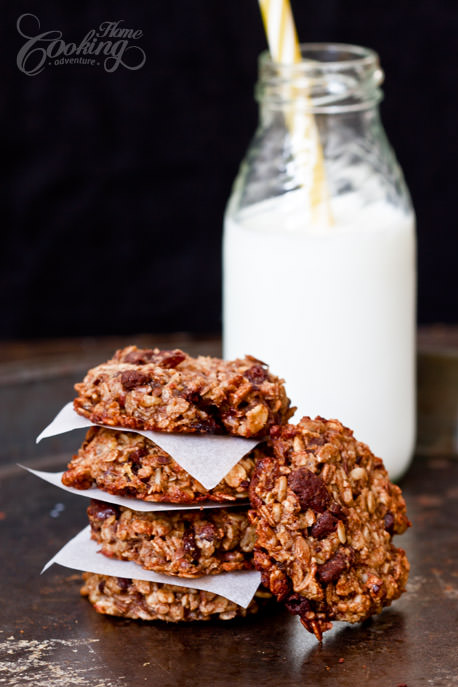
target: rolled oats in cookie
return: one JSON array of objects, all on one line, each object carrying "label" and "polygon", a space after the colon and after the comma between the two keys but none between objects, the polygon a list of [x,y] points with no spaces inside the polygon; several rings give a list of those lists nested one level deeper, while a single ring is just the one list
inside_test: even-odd
[{"label": "rolled oats in cookie", "polygon": [[97,612],[104,614],[142,620],[160,620],[170,622],[189,622],[215,619],[228,620],[253,614],[269,599],[270,594],[260,589],[246,610],[221,596],[205,591],[172,585],[114,577],[92,573],[83,573],[84,584],[80,594],[87,597]]},{"label": "rolled oats in cookie", "polygon": [[215,488],[208,490],[180,466],[172,457],[156,444],[140,434],[99,427],[90,427],[82,446],[70,462],[62,478],[62,482],[67,486],[79,489],[87,489],[95,487],[114,495],[130,497],[149,502],[165,502],[177,504],[194,504],[206,501],[227,502],[241,501],[248,498],[248,488],[256,457],[262,450],[262,444],[241,459],[220,482]]},{"label": "rolled oats in cookie", "polygon": [[132,429],[187,433],[218,433],[246,437],[264,437],[272,425],[286,422],[293,412],[282,380],[272,374],[264,363],[250,356],[232,361],[203,356],[193,358],[180,350],[138,349],[135,345],[116,351],[112,359],[90,370],[83,381],[75,386],[79,396],[74,401],[75,410],[95,423]]},{"label": "rolled oats in cookie", "polygon": [[92,501],[87,510],[93,539],[101,545],[100,552],[109,557],[132,561],[146,569],[161,573],[191,578],[249,569],[253,568],[254,527],[249,522],[247,509],[230,508],[184,511],[140,512],[99,501]]},{"label": "rolled oats in cookie", "polygon": [[293,613],[299,615],[302,624],[320,640],[324,631],[331,628],[333,620],[359,622],[380,611],[405,591],[409,568],[405,552],[392,543],[393,534],[402,534],[410,524],[400,488],[390,482],[382,460],[374,456],[367,446],[354,438],[352,432],[336,420],[304,417],[298,424],[274,427],[271,431],[271,455],[265,455],[257,463],[250,487],[251,510],[250,519],[256,529],[257,539],[254,556],[255,567],[261,571],[263,584]]}]

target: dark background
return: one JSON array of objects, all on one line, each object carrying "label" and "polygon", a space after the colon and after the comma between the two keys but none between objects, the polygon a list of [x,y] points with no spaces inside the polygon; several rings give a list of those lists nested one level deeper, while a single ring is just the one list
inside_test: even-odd
[{"label": "dark background", "polygon": [[[152,0],[148,2],[84,1],[73,3],[29,0],[2,5],[1,111],[3,220],[2,225],[0,339],[169,331],[218,332],[221,325],[221,278],[220,247],[224,209],[234,177],[256,125],[257,109],[252,95],[257,73],[257,55],[266,45],[256,0]],[[458,322],[456,266],[457,82],[458,3],[454,0],[359,2],[352,0],[292,0],[300,40],[362,43],[378,50],[386,76],[382,118],[405,174],[417,210],[419,242],[419,323]],[[103,21],[124,19],[123,27],[143,30],[143,37],[136,42],[146,52],[146,64],[138,71],[119,70],[110,75],[104,69],[78,65],[50,66],[37,76],[27,77],[16,66],[16,54],[25,41],[15,29],[18,16],[26,11],[38,15],[42,31],[61,30],[65,41],[77,41]]]}]

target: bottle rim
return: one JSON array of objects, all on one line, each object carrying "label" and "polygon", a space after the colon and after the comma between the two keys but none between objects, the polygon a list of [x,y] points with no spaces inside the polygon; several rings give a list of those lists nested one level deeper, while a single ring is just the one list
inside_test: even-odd
[{"label": "bottle rim", "polygon": [[[356,44],[332,42],[308,42],[300,44],[300,51],[302,56],[307,58],[300,62],[290,64],[280,63],[274,63],[268,50],[261,52],[260,59],[264,62],[268,62],[283,69],[287,69],[305,71],[315,69],[320,67],[333,70],[356,66],[361,66],[374,64],[379,65],[379,57],[377,52],[370,48]],[[325,59],[325,54],[341,55],[336,59]]]},{"label": "bottle rim", "polygon": [[369,48],[353,44],[326,42],[300,43],[300,50],[303,58],[301,62],[287,64],[274,62],[268,51],[263,51],[259,57],[259,78],[255,92],[256,99],[272,107],[281,109],[293,103],[309,112],[327,114],[356,111],[373,107],[383,98],[380,86],[383,81],[384,75],[380,65],[378,53]]}]

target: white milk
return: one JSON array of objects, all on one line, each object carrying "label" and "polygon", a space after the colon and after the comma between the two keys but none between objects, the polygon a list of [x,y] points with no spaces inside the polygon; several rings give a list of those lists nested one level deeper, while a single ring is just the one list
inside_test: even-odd
[{"label": "white milk", "polygon": [[226,217],[224,243],[224,357],[231,359],[249,353],[268,363],[272,371],[285,379],[289,396],[298,409],[296,420],[304,415],[336,418],[354,431],[356,438],[367,443],[377,456],[382,457],[391,477],[396,480],[405,470],[413,453],[415,425],[415,266],[414,217],[380,200],[364,207],[353,193],[331,201],[335,224],[331,227],[309,229],[301,225],[298,194],[290,193],[258,204],[239,212],[238,222]]}]

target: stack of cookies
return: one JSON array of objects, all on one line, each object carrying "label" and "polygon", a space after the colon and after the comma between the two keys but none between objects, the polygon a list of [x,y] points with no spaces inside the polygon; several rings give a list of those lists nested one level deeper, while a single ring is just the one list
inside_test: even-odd
[{"label": "stack of cookies", "polygon": [[[185,508],[147,512],[102,501],[92,501],[88,509],[91,536],[99,546],[100,555],[135,563],[147,570],[171,576],[169,584],[115,577],[87,572],[82,592],[99,612],[147,620],[160,619],[170,621],[203,620],[212,617],[226,619],[256,611],[258,605],[256,597],[246,609],[225,598],[207,591],[185,587],[179,578],[192,578],[253,569],[255,530],[248,517],[248,487],[261,448],[254,448],[241,458],[214,488],[207,489],[180,466],[178,462],[158,445],[135,430],[181,434],[183,440],[194,434],[217,434],[256,440],[248,443],[250,448],[267,435],[272,426],[285,423],[292,412],[282,381],[270,373],[265,365],[250,357],[232,362],[206,357],[192,358],[181,351],[141,350],[131,346],[116,353],[113,359],[89,371],[83,382],[76,385],[78,396],[74,402],[75,411],[97,425],[91,427],[78,454],[74,456],[62,478],[64,485],[78,489],[97,488],[109,494]],[[258,592],[258,599],[266,596],[266,592]]]},{"label": "stack of cookies", "polygon": [[[320,640],[334,620],[360,622],[389,605],[405,590],[409,567],[405,552],[393,545],[393,536],[404,532],[409,525],[401,490],[390,482],[382,461],[337,420],[303,418],[298,424],[287,424],[293,412],[282,381],[270,373],[266,365],[251,357],[229,362],[207,357],[192,358],[181,351],[141,350],[133,346],[118,351],[113,359],[90,370],[82,383],[76,385],[75,411],[93,424],[78,454],[74,456],[61,480],[68,489],[98,489],[99,499],[88,506],[91,536],[99,548],[98,559],[128,561],[137,568],[168,576],[159,582],[87,572],[82,592],[100,613],[150,620],[189,621],[213,618],[227,619],[257,611],[259,601],[272,594]],[[209,448],[215,435],[231,444],[242,441],[242,451],[213,486],[204,486],[205,470],[199,479],[183,468],[184,448],[197,436],[206,471],[212,472],[218,459]],[[247,607],[205,588],[200,581],[225,574],[247,575],[256,567],[263,585]],[[170,455],[161,444],[172,436],[182,438]],[[129,505],[106,502],[103,494],[130,498]],[[134,504],[164,504],[161,511],[145,511]]]}]

